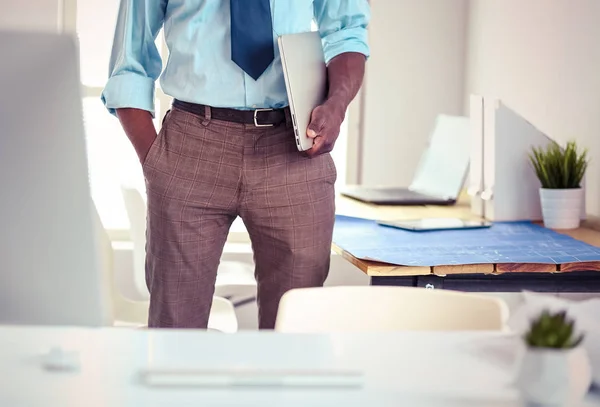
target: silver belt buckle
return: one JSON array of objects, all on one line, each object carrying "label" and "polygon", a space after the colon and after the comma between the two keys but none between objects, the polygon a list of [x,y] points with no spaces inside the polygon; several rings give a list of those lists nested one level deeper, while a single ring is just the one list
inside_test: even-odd
[{"label": "silver belt buckle", "polygon": [[257,114],[260,112],[272,111],[275,110],[270,108],[268,109],[255,109],[254,112],[254,123],[255,127],[272,127],[275,125],[271,123],[269,124],[259,124],[257,121]]}]

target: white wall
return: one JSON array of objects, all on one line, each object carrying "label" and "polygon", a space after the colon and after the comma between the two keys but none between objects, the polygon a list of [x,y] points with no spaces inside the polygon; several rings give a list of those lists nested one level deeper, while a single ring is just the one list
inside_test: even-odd
[{"label": "white wall", "polygon": [[8,29],[12,30],[17,29],[23,30],[48,31],[58,31],[62,26],[62,0],[0,0],[0,29]]},{"label": "white wall", "polygon": [[365,87],[365,106],[361,152],[362,184],[372,184],[406,186],[410,183],[420,156],[425,146],[436,116],[441,113],[452,114],[463,114],[464,66],[468,2],[463,0],[372,0],[371,4],[372,10],[372,21],[370,25],[370,41],[372,56],[368,63]]},{"label": "white wall", "polygon": [[575,139],[582,145],[589,148],[592,160],[587,179],[587,206],[589,214],[600,215],[600,106],[600,0],[471,0],[468,39],[467,76],[465,97],[472,93],[488,94],[500,98],[542,131],[560,142]]}]

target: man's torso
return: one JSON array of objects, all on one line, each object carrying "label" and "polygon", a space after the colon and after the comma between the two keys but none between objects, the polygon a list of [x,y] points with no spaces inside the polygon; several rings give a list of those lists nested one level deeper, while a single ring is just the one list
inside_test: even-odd
[{"label": "man's torso", "polygon": [[275,59],[258,80],[253,79],[242,71],[231,59],[231,45],[229,0],[169,0],[166,9],[164,29],[165,37],[169,50],[169,58],[161,77],[161,86],[167,94],[180,100],[220,107],[226,107],[242,109],[263,108],[277,108],[287,106],[288,102],[279,52],[276,43],[278,35],[310,31],[314,13],[312,0],[270,0],[272,18]]}]

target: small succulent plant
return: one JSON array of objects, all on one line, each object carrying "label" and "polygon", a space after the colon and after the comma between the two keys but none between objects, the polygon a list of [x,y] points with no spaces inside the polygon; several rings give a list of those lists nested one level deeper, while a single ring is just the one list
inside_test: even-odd
[{"label": "small succulent plant", "polygon": [[540,316],[531,323],[530,329],[525,336],[525,340],[528,346],[538,348],[565,349],[572,349],[579,345],[583,339],[584,335],[575,336],[574,329],[574,321],[568,318],[565,312],[550,313],[549,311],[544,311]]},{"label": "small succulent plant", "polygon": [[543,188],[550,189],[567,189],[580,188],[581,183],[589,163],[587,150],[579,151],[576,142],[572,141],[567,143],[566,148],[562,149],[557,143],[553,142],[549,144],[546,148],[539,148],[533,147],[529,157]]}]

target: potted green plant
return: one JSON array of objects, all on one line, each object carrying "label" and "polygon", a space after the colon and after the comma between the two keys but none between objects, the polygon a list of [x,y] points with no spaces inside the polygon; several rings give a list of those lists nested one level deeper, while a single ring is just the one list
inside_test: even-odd
[{"label": "potted green plant", "polygon": [[573,229],[579,227],[584,196],[581,183],[586,171],[588,164],[587,150],[578,151],[576,142],[570,141],[563,150],[555,141],[551,143],[545,148],[539,148],[533,147],[530,158],[537,176],[541,184],[540,195],[543,219],[545,226],[552,229]]},{"label": "potted green plant", "polygon": [[525,348],[525,354],[521,361],[517,382],[523,396],[529,402],[547,405],[571,405],[582,400],[589,389],[591,382],[591,369],[587,354],[582,344],[583,334],[576,334],[574,321],[569,319],[565,312],[552,313],[544,310],[539,317],[533,320],[528,331],[524,336]]}]

